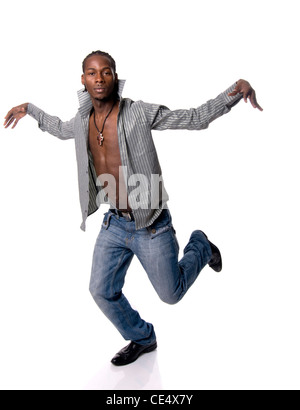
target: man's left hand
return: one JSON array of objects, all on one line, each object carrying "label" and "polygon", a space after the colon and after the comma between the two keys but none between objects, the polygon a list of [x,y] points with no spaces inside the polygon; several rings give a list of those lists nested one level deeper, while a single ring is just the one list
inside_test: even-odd
[{"label": "man's left hand", "polygon": [[246,103],[247,103],[248,98],[249,99],[253,107],[253,108],[257,108],[261,111],[263,111],[263,108],[257,103],[255,90],[253,89],[249,83],[245,80],[240,79],[236,84],[236,86],[233,92],[229,93],[228,96],[234,96],[238,94],[243,94],[243,98]]}]

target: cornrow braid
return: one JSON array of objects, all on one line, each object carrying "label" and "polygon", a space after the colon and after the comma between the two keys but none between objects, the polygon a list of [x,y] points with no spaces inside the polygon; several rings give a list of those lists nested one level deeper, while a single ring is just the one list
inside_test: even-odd
[{"label": "cornrow braid", "polygon": [[88,58],[93,56],[96,55],[102,56],[108,58],[111,64],[111,67],[114,71],[116,74],[116,65],[115,61],[111,56],[111,55],[105,52],[98,50],[96,51],[94,51],[88,55],[87,55],[83,61],[82,66],[83,74],[85,70],[85,65]]}]

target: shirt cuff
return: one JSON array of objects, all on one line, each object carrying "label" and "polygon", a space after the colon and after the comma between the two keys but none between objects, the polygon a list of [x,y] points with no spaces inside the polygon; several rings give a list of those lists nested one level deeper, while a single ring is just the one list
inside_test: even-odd
[{"label": "shirt cuff", "polygon": [[41,111],[39,108],[34,105],[30,103],[29,102],[27,110],[27,114],[34,118],[34,119],[39,120],[39,118]]},{"label": "shirt cuff", "polygon": [[236,83],[235,83],[225,91],[222,94],[225,104],[229,109],[233,107],[235,105],[242,99],[243,95],[240,93],[234,96],[228,96],[229,93],[233,92],[236,86]]}]

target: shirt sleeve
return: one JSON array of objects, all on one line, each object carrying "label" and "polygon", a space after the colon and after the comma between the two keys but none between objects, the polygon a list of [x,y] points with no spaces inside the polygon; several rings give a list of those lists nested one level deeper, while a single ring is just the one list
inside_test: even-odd
[{"label": "shirt sleeve", "polygon": [[71,139],[75,137],[74,131],[74,127],[75,117],[69,121],[65,122],[61,121],[59,117],[49,115],[34,105],[29,102],[27,113],[29,115],[37,121],[40,129],[49,133],[63,140]]},{"label": "shirt sleeve", "polygon": [[195,130],[199,130],[207,128],[211,122],[224,114],[228,113],[234,105],[238,103],[242,97],[242,93],[232,97],[227,95],[234,90],[236,83],[235,83],[225,91],[217,96],[214,100],[213,98],[197,108],[192,108],[187,110],[182,109],[172,111],[167,107],[160,105],[150,104],[144,103],[144,111],[147,119],[150,125],[152,130],[180,129]]}]

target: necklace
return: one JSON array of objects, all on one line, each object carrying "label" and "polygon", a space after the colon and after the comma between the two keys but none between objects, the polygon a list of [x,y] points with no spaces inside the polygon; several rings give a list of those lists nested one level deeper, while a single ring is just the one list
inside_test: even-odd
[{"label": "necklace", "polygon": [[112,106],[109,112],[106,116],[103,123],[102,130],[100,131],[97,126],[96,121],[95,114],[95,110],[94,113],[94,123],[96,128],[98,132],[97,138],[98,142],[98,145],[101,146],[103,145],[104,138],[103,135],[104,127],[107,119],[111,113],[115,105],[116,101],[115,101]]}]

